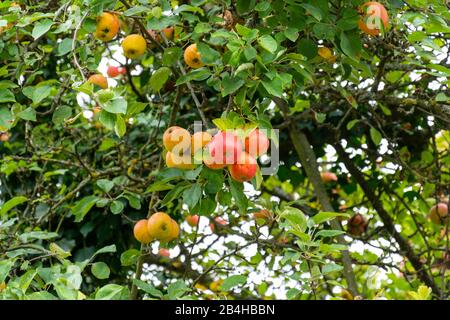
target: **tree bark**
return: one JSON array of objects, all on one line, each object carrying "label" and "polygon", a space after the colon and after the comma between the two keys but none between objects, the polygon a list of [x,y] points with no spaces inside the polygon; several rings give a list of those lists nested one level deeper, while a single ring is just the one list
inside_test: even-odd
[{"label": "tree bark", "polygon": [[[290,137],[296,151],[307,176],[313,186],[316,195],[321,205],[325,211],[333,212],[335,211],[331,204],[325,187],[321,179],[317,164],[317,160],[313,150],[305,134],[296,127],[294,123],[289,122],[288,127]],[[359,294],[350,256],[349,251],[343,249],[342,254],[343,272],[350,292],[355,296]],[[282,112],[286,121],[288,121],[289,107],[287,102],[280,98],[274,97],[273,99]],[[342,227],[337,219],[335,219],[330,222],[332,228],[336,230],[342,230]],[[348,245],[348,244],[343,235],[339,235],[337,238],[339,244]]]}]

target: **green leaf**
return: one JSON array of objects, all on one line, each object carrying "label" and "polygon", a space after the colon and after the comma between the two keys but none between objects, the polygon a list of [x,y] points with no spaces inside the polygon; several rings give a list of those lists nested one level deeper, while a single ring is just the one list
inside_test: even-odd
[{"label": "green leaf", "polygon": [[37,105],[50,95],[52,88],[53,87],[47,86],[46,85],[44,86],[35,87],[33,90],[32,95],[33,104]]},{"label": "green leaf", "polygon": [[99,289],[96,294],[95,297],[96,300],[120,300],[129,299],[129,291],[127,287],[122,286],[115,284],[108,284]]},{"label": "green leaf", "polygon": [[120,260],[122,266],[129,266],[134,265],[137,261],[137,260],[140,255],[140,251],[136,249],[129,249],[121,254]]},{"label": "green leaf", "polygon": [[33,108],[29,107],[28,108],[18,113],[17,116],[21,118],[22,119],[29,121],[36,121],[36,112]]},{"label": "green leaf", "polygon": [[338,217],[348,217],[348,214],[333,212],[319,212],[310,219],[316,225],[324,223],[324,222],[332,220]]},{"label": "green leaf", "polygon": [[145,108],[150,104],[137,101],[133,101],[129,103],[127,109],[127,115],[135,115],[140,113],[144,111],[145,109]]},{"label": "green leaf", "polygon": [[62,123],[67,119],[71,117],[72,113],[72,108],[68,106],[61,106],[57,108],[56,109],[53,114],[52,119],[53,123],[57,124],[61,124]]},{"label": "green leaf", "polygon": [[23,196],[18,196],[11,199],[2,205],[0,209],[0,216],[3,216],[9,211],[13,208],[29,200],[27,198]]},{"label": "green leaf", "polygon": [[102,105],[103,109],[108,112],[116,114],[123,114],[125,115],[127,111],[127,101],[122,97],[117,97]]},{"label": "green leaf", "polygon": [[211,194],[215,194],[220,190],[222,189],[224,181],[224,177],[222,172],[217,170],[212,170],[205,167],[200,175],[205,179],[206,183],[205,188],[205,192]]},{"label": "green leaf", "polygon": [[307,10],[306,11],[312,15],[316,20],[321,21],[322,19],[322,12],[320,8],[312,5],[303,3],[303,4],[300,5]]},{"label": "green leaf", "polygon": [[58,233],[53,232],[41,231],[30,231],[32,232],[27,232],[20,234],[19,239],[23,242],[30,242],[30,240],[46,240],[58,237]]},{"label": "green leaf", "polygon": [[205,64],[209,65],[213,64],[217,64],[221,63],[221,54],[217,51],[208,46],[207,44],[201,42],[197,44],[198,52],[200,53],[201,57],[201,61]]},{"label": "green leaf", "polygon": [[165,205],[171,202],[179,196],[185,189],[189,187],[188,185],[183,185],[179,184],[171,190],[166,194],[164,198],[161,202],[161,205]]},{"label": "green leaf", "polygon": [[4,260],[0,260],[0,284],[4,282],[9,273],[11,269],[14,264],[14,260],[10,259],[2,259]]},{"label": "green leaf", "polygon": [[32,31],[32,36],[35,40],[43,35],[49,31],[53,24],[53,21],[49,19],[45,19],[36,23]]},{"label": "green leaf", "polygon": [[0,131],[4,131],[6,129],[10,129],[12,125],[13,121],[13,117],[10,110],[8,108],[4,107],[0,107]]},{"label": "green leaf", "polygon": [[109,278],[110,273],[110,269],[106,263],[102,262],[99,262],[92,264],[91,269],[92,274],[97,278],[100,279],[105,279]]},{"label": "green leaf", "polygon": [[417,292],[409,291],[408,294],[415,300],[429,300],[431,297],[432,292],[431,288],[428,287],[424,285],[422,285],[418,288]]},{"label": "green leaf", "polygon": [[241,72],[248,70],[255,68],[254,67],[253,63],[244,63],[240,65],[236,70],[234,74],[235,75],[236,75]]},{"label": "green leaf", "polygon": [[187,292],[191,290],[189,288],[184,281],[180,280],[179,280],[174,283],[171,283],[168,287],[168,295],[170,299],[177,299],[179,298]]},{"label": "green leaf", "polygon": [[282,80],[278,77],[274,77],[272,80],[268,81],[261,81],[261,82],[263,86],[267,91],[270,95],[278,97],[282,97],[283,93]]},{"label": "green leaf", "polygon": [[104,110],[101,110],[99,117],[99,122],[108,129],[111,130],[113,130],[115,126],[116,119],[115,115]]},{"label": "green leaf", "polygon": [[224,97],[236,91],[245,83],[244,80],[237,78],[233,78],[227,75],[226,75],[222,81],[222,86],[223,88],[222,93],[222,97]]},{"label": "green leaf", "polygon": [[115,253],[116,251],[116,247],[113,243],[113,245],[106,246],[98,250],[94,253],[93,257],[99,254],[106,253]]},{"label": "green leaf", "polygon": [[169,78],[171,74],[171,69],[167,67],[161,67],[153,73],[150,79],[150,86],[154,91],[159,92]]},{"label": "green leaf", "polygon": [[264,49],[271,53],[275,53],[277,49],[278,45],[275,39],[273,38],[269,35],[264,35],[260,37],[259,36],[258,41],[259,45]]},{"label": "green leaf", "polygon": [[119,214],[123,211],[124,207],[124,206],[123,202],[119,200],[116,200],[112,202],[110,206],[110,209],[113,214]]},{"label": "green leaf", "polygon": [[235,200],[241,214],[245,214],[247,210],[248,204],[248,200],[244,193],[244,191],[243,184],[235,181],[230,177],[229,177],[228,181],[230,186],[230,190],[232,195]]},{"label": "green leaf", "polygon": [[341,34],[341,38],[340,45],[342,50],[346,55],[355,60],[359,60],[358,56],[362,48],[362,46],[361,41],[359,35],[355,33],[349,34],[342,32]]},{"label": "green leaf", "polygon": [[360,120],[358,119],[354,119],[356,120],[353,120],[347,123],[347,127],[346,125],[347,130],[351,130]]},{"label": "green leaf", "polygon": [[244,49],[244,55],[246,59],[250,61],[257,57],[257,51],[254,47],[250,46],[246,46]]},{"label": "green leaf", "polygon": [[373,127],[371,127],[370,130],[370,134],[372,141],[376,144],[374,145],[379,145],[381,143],[382,137],[381,133],[376,129]]},{"label": "green leaf", "polygon": [[107,193],[113,188],[114,184],[114,182],[110,180],[106,179],[101,179],[96,182],[97,186],[103,190],[103,191]]},{"label": "green leaf", "polygon": [[343,266],[332,263],[328,263],[330,264],[325,264],[322,268],[322,274],[328,274],[328,273],[341,271],[343,268]]},{"label": "green leaf", "polygon": [[443,102],[450,101],[450,97],[445,94],[445,93],[442,92],[440,93],[436,96],[436,101],[441,102]]},{"label": "green leaf", "polygon": [[14,94],[8,89],[0,89],[0,103],[16,102]]},{"label": "green leaf", "polygon": [[234,275],[226,278],[221,286],[221,291],[229,291],[233,288],[240,285],[244,285],[246,283],[247,279],[247,277],[242,275]]},{"label": "green leaf", "polygon": [[83,220],[85,216],[91,209],[95,204],[98,199],[96,196],[88,196],[81,199],[83,200],[78,201],[76,205],[72,208],[72,213],[75,217],[75,222],[79,222]]},{"label": "green leaf", "polygon": [[301,295],[301,291],[298,289],[294,288],[290,288],[286,293],[286,295],[287,299],[291,300],[296,298],[300,293]]},{"label": "green leaf", "polygon": [[308,58],[309,59],[315,58],[317,55],[318,51],[318,47],[316,43],[312,40],[307,38],[305,38],[298,41],[299,53]]},{"label": "green leaf", "polygon": [[98,99],[101,104],[103,104],[112,99],[116,96],[115,95],[113,91],[109,89],[104,89],[97,91]]},{"label": "green leaf", "polygon": [[123,12],[123,15],[128,17],[133,16],[137,16],[142,13],[147,13],[151,11],[151,9],[145,6],[136,6],[132,7]]},{"label": "green leaf", "polygon": [[70,38],[65,38],[58,44],[57,55],[57,56],[61,56],[65,55],[71,51],[72,47],[72,39]]},{"label": "green leaf", "polygon": [[200,184],[196,183],[189,187],[191,188],[185,190],[183,193],[183,201],[190,209],[194,208],[200,199],[202,195],[202,189]]},{"label": "green leaf", "polygon": [[116,117],[115,125],[114,126],[114,130],[118,137],[120,138],[124,136],[126,132],[126,124],[124,119],[121,115],[117,114]]},{"label": "green leaf", "polygon": [[157,289],[153,286],[148,283],[141,280],[135,279],[133,279],[133,283],[140,289],[152,296],[160,298],[164,297],[163,296],[162,292]]},{"label": "green leaf", "polygon": [[256,0],[237,0],[236,3],[236,9],[238,14],[241,15],[248,13],[255,8]]},{"label": "green leaf", "polygon": [[436,64],[429,64],[428,63],[427,68],[433,69],[442,73],[446,75],[446,76],[450,76],[450,69],[442,65]]},{"label": "green leaf", "polygon": [[183,53],[181,48],[175,47],[169,47],[171,48],[166,48],[164,51],[162,59],[164,65],[166,66],[170,66],[176,63],[181,57]]},{"label": "green leaf", "polygon": [[317,231],[316,237],[334,237],[341,234],[344,234],[345,232],[341,230],[322,230],[318,232]]},{"label": "green leaf", "polygon": [[27,292],[26,291],[30,285],[37,273],[37,271],[33,269],[29,270],[25,273],[25,274],[20,277],[18,282],[20,289],[22,289],[23,292]]},{"label": "green leaf", "polygon": [[177,81],[176,80],[176,85],[180,85],[191,81],[202,81],[207,79],[212,75],[208,68],[200,68],[199,69],[195,69],[186,74],[179,77]]},{"label": "green leaf", "polygon": [[201,199],[200,203],[200,207],[195,207],[194,210],[197,210],[197,208],[200,215],[206,215],[204,216],[210,215],[214,212],[217,206],[217,205],[216,201],[208,197],[206,198]]},{"label": "green leaf", "polygon": [[301,210],[298,209],[293,207],[289,206],[285,207],[281,213],[281,217],[282,217],[288,220],[293,226],[298,227],[303,233],[306,229],[307,225],[307,219],[306,217]]},{"label": "green leaf", "polygon": [[297,29],[293,28],[287,28],[284,32],[284,34],[290,41],[295,42],[298,38],[299,34]]},{"label": "green leaf", "polygon": [[27,299],[32,300],[58,300],[58,298],[47,291],[36,291],[38,292],[34,292],[28,295],[27,294]]}]

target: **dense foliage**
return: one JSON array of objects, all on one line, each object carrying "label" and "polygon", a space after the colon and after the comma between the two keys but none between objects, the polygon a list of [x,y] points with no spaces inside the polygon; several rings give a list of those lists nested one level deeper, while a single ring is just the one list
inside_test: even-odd
[{"label": "dense foliage", "polygon": [[[193,0],[189,1],[147,0],[5,0],[0,3],[0,291],[1,299],[213,299],[217,298],[274,299],[448,299],[450,290],[448,208],[450,189],[450,63],[449,59],[450,5],[441,0],[381,0],[389,15],[389,25],[374,36],[360,30],[363,0]],[[279,170],[270,176],[258,174],[249,182],[240,183],[231,177],[228,170],[212,170],[202,164],[187,170],[166,167],[162,133],[173,124],[194,132],[194,121],[202,121],[204,129],[256,128],[269,130],[272,152],[279,153]],[[166,212],[181,228],[179,236],[165,244],[155,240],[142,246],[133,235],[134,224],[158,211]],[[193,51],[184,55],[185,48],[196,43],[201,63]],[[140,37],[121,43],[130,34],[143,36],[145,46],[139,46]],[[429,209],[439,203],[444,208],[438,217]],[[200,223],[186,223],[187,216],[200,215]],[[89,77],[98,73],[108,76],[107,83]],[[271,158],[270,152],[258,162],[263,168]]]}]

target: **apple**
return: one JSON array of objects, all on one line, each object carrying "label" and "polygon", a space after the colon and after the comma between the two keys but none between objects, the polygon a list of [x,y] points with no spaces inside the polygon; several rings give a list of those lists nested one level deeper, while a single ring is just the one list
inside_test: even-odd
[{"label": "apple", "polygon": [[218,226],[223,226],[227,225],[227,222],[223,219],[219,217],[216,217],[214,220],[214,222],[212,222],[209,224],[210,228],[213,233],[215,232],[215,224],[220,225]]},{"label": "apple", "polygon": [[137,222],[134,227],[133,232],[134,236],[137,240],[143,244],[147,244],[152,241],[152,238],[148,230],[147,226],[148,222],[146,219],[142,219]]},{"label": "apple", "polygon": [[225,164],[227,165],[236,163],[240,156],[243,151],[243,146],[241,142],[237,136],[230,132],[222,131],[215,135],[211,141],[208,145],[208,150],[211,157],[213,163],[220,164]]},{"label": "apple", "polygon": [[108,66],[107,73],[107,74],[109,77],[114,78],[118,76],[120,74],[119,67],[115,66]]},{"label": "apple", "polygon": [[7,132],[0,132],[0,142],[5,142],[9,140],[10,136]]},{"label": "apple", "polygon": [[350,218],[347,223],[347,229],[348,233],[355,236],[359,236],[363,234],[366,230],[367,226],[367,222],[365,219],[361,214],[357,213]]},{"label": "apple", "polygon": [[359,28],[365,33],[374,36],[378,36],[382,29],[387,29],[389,25],[389,16],[387,11],[385,7],[381,3],[377,2],[367,2],[361,6],[362,16],[358,22]]},{"label": "apple", "polygon": [[253,130],[252,130],[246,138],[245,141],[245,151],[254,157],[258,157],[266,153],[269,147],[269,140],[265,134],[260,130],[257,128]]},{"label": "apple", "polygon": [[189,154],[178,155],[172,152],[168,151],[166,154],[165,158],[166,164],[168,168],[177,168],[183,170],[190,170],[196,167],[194,163],[189,152]]},{"label": "apple", "polygon": [[240,182],[250,181],[256,174],[258,165],[254,157],[249,154],[245,152],[242,152],[239,157],[237,163],[229,166],[229,171],[233,179]]},{"label": "apple", "polygon": [[324,183],[337,182],[338,180],[338,179],[337,175],[331,172],[322,172],[321,174],[321,178]]},{"label": "apple", "polygon": [[212,140],[212,135],[207,132],[197,132],[192,135],[191,142],[191,151],[193,155],[197,152],[202,149]]},{"label": "apple", "polygon": [[158,252],[158,256],[159,255],[163,257],[169,258],[170,257],[170,253],[168,249],[164,248],[160,248]]},{"label": "apple", "polygon": [[164,146],[167,150],[179,155],[184,153],[190,148],[191,144],[191,137],[190,133],[186,130],[180,127],[176,126],[172,126],[165,131],[163,135],[163,142]]},{"label": "apple", "polygon": [[432,222],[436,224],[443,224],[444,222],[448,217],[448,205],[445,203],[441,202],[431,208],[429,212],[429,217]]},{"label": "apple", "polygon": [[196,227],[198,225],[199,221],[199,216],[197,215],[188,215],[186,218],[186,222],[192,227]]},{"label": "apple", "polygon": [[148,220],[147,225],[148,232],[152,238],[159,240],[162,242],[168,242],[178,237],[179,233],[179,227],[176,221],[175,221],[167,214],[163,212],[157,212],[152,215]]},{"label": "apple", "polygon": [[220,170],[226,167],[226,164],[222,163],[218,163],[214,160],[213,156],[212,158],[208,152],[206,152],[203,156],[203,163],[209,168],[213,170]]}]

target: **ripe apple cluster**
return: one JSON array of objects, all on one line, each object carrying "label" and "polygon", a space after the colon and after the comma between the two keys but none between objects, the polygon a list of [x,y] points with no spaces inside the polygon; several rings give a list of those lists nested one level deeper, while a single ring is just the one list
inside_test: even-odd
[{"label": "ripe apple cluster", "polygon": [[167,213],[161,212],[157,212],[152,215],[149,219],[143,219],[138,221],[135,225],[133,231],[136,239],[143,244],[147,244],[154,240],[158,240],[161,242],[169,242],[179,237],[179,226],[177,222],[170,217]]},{"label": "ripe apple cluster", "polygon": [[163,144],[166,151],[165,156],[165,160],[167,167],[187,170],[195,168],[196,164],[204,163],[204,165],[213,170],[221,170],[227,167],[233,179],[240,182],[250,181],[256,175],[258,167],[256,158],[266,153],[270,145],[269,140],[265,134],[260,129],[256,128],[251,131],[243,138],[233,130],[225,131],[220,131],[213,136],[208,131],[197,132],[192,135],[186,129],[176,126],[168,128],[164,133],[163,138]]}]

